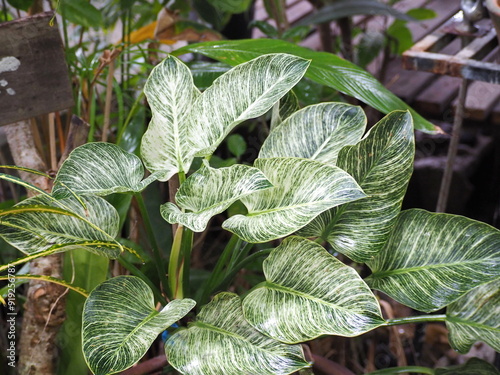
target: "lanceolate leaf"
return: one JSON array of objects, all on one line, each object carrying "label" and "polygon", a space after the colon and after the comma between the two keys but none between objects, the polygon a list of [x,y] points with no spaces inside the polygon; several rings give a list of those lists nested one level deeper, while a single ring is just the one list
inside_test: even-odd
[{"label": "lanceolate leaf", "polygon": [[323,7],[316,12],[300,20],[296,25],[305,25],[316,24],[333,21],[345,17],[351,17],[357,15],[381,15],[390,16],[407,21],[415,21],[415,19],[404,13],[398,11],[389,5],[380,2],[376,0],[338,0],[331,4]]},{"label": "lanceolate leaf", "polygon": [[61,167],[54,182],[53,195],[57,197],[68,197],[73,193],[85,195],[98,195],[102,196],[120,192],[137,192],[141,191],[156,178],[152,176],[143,181],[144,169],[141,161],[136,155],[132,154],[113,144],[101,142],[84,144],[72,151]]},{"label": "lanceolate leaf", "polygon": [[492,347],[498,352],[500,352],[500,279],[494,281],[480,286],[474,289],[455,302],[448,306],[446,323],[449,329],[449,340],[452,347],[462,353],[468,352],[471,346],[477,341],[483,341]]},{"label": "lanceolate leaf", "polygon": [[281,53],[262,56],[232,69],[218,78],[197,100],[193,105],[189,128],[189,141],[199,156],[209,156],[232,129],[242,121],[257,117],[265,113],[301,79],[308,67],[309,61],[298,57]]},{"label": "lanceolate leaf", "polygon": [[256,191],[271,188],[271,184],[259,169],[242,165],[234,165],[230,167],[217,169],[206,166],[188,178],[181,186],[176,195],[176,203],[182,208],[192,212],[183,212],[172,203],[167,203],[161,206],[161,213],[164,219],[170,223],[179,223],[197,232],[204,231],[211,217],[226,210],[229,206],[237,200]]},{"label": "lanceolate leaf", "polygon": [[456,215],[430,213],[424,210],[412,209],[401,213],[388,241],[376,258],[367,263],[374,273],[366,280],[371,287],[382,291],[398,301],[417,310],[428,312],[435,311],[455,301],[471,289],[500,277],[500,231],[486,224]]},{"label": "lanceolate leaf", "polygon": [[174,300],[158,312],[155,308],[154,295],[145,282],[134,276],[119,276],[103,283],[93,290],[84,305],[82,334],[84,355],[89,367],[95,375],[115,374],[124,370],[139,361],[159,334],[178,320],[185,316],[194,306],[195,302],[189,299]]},{"label": "lanceolate leaf", "polygon": [[248,215],[234,215],[223,223],[223,228],[236,234],[245,241],[254,243],[265,242],[288,235],[300,229],[322,212],[336,206],[365,197],[364,193],[352,177],[338,167],[330,166],[311,160],[296,158],[272,158],[268,159],[257,159],[254,164],[270,180],[274,187],[254,193],[241,199],[248,209]]},{"label": "lanceolate leaf", "polygon": [[153,117],[146,132],[142,138],[141,149],[141,155],[148,171],[160,173],[159,180],[164,182],[179,171],[187,172],[192,161],[193,157],[188,141],[188,131],[186,119],[192,107],[195,100],[200,94],[193,83],[193,79],[189,70],[181,61],[173,57],[169,56],[153,69],[149,77],[144,90],[153,113]]},{"label": "lanceolate leaf", "polygon": [[[119,219],[116,210],[104,199],[94,196],[81,197],[87,209],[82,208],[81,202],[73,197],[55,201],[45,196],[37,196],[21,202],[18,206],[23,207],[30,207],[38,205],[49,207],[55,206],[56,211],[61,206],[72,211],[75,215],[79,215],[81,218],[66,215],[58,212],[53,212],[42,209],[38,211],[29,210],[2,217],[0,225],[0,235],[9,243],[27,255],[44,251],[55,245],[71,244],[84,241],[103,241],[103,243],[113,241],[118,232],[118,225]],[[94,252],[111,257],[115,257],[120,253],[115,244],[110,247],[104,245],[100,248],[90,246]]]},{"label": "lanceolate leaf", "polygon": [[232,13],[242,13],[246,11],[250,5],[251,0],[206,0],[216,8],[222,11]]},{"label": "lanceolate leaf", "polygon": [[283,241],[281,245],[275,249],[265,261],[263,267],[266,281],[258,286],[245,297],[243,304],[245,318],[257,329],[267,335],[283,342],[292,343],[307,341],[326,334],[346,336],[356,336],[375,328],[384,323],[378,303],[374,295],[353,268],[345,265],[330,254],[318,244],[301,237],[289,237]]},{"label": "lanceolate leaf", "polygon": [[315,218],[307,227],[300,231],[300,235],[307,237],[320,237],[328,241],[334,250],[344,254],[358,262],[364,262],[374,258],[387,240],[401,207],[402,202],[413,168],[414,149],[413,128],[411,116],[408,112],[397,111],[388,115],[372,128],[365,138],[355,146],[347,146],[340,151],[337,165],[352,175],[360,185],[368,197],[362,200],[350,203],[328,211]]},{"label": "lanceolate leaf", "polygon": [[293,114],[272,130],[262,147],[259,154],[259,158],[284,157],[297,157],[317,160],[327,164],[335,165],[338,153],[343,146],[356,144],[361,138],[366,128],[366,117],[361,108],[342,103],[322,103],[309,106]]},{"label": "lanceolate leaf", "polygon": [[287,345],[274,340],[258,332],[244,319],[240,299],[237,295],[230,293],[220,293],[198,313],[196,322],[192,323],[188,329],[181,330],[174,334],[165,344],[166,354],[170,364],[184,375],[239,375],[243,374],[280,375],[290,374],[310,365],[304,359],[301,347],[297,345]]},{"label": "lanceolate leaf", "polygon": [[475,357],[469,359],[466,363],[458,366],[454,366],[447,368],[439,368],[435,370],[435,375],[499,375],[500,371],[493,365],[485,361]]},{"label": "lanceolate leaf", "polygon": [[287,53],[311,60],[311,64],[306,74],[307,77],[319,83],[333,88],[356,98],[386,114],[394,110],[404,110],[409,109],[414,119],[415,128],[423,131],[434,132],[438,129],[418,114],[406,104],[388,90],[370,74],[361,68],[335,55],[329,53],[313,51],[281,40],[259,39],[221,41],[192,44],[175,51],[178,55],[189,52],[195,52],[232,65],[240,64],[263,54],[274,53]]}]

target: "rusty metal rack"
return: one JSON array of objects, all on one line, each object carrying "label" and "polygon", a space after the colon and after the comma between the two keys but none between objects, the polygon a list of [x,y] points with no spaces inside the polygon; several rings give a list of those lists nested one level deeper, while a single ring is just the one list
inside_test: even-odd
[{"label": "rusty metal rack", "polygon": [[[423,71],[463,78],[473,81],[481,81],[491,83],[500,84],[500,64],[491,61],[498,53],[499,47],[496,33],[489,19],[484,19],[478,33],[459,37],[452,24],[460,17],[460,12],[448,20],[434,32],[428,35],[403,54],[403,65],[405,69]],[[470,41],[459,48],[458,52],[449,46],[457,39]],[[456,53],[450,54],[444,51],[448,50]]]}]

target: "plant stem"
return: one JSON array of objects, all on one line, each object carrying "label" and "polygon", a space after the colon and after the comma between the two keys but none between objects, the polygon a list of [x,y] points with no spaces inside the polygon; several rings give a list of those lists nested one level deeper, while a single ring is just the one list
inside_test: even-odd
[{"label": "plant stem", "polygon": [[399,318],[390,319],[386,320],[385,326],[390,326],[406,324],[420,323],[431,322],[442,321],[446,321],[446,314],[438,314],[434,315],[415,316]]},{"label": "plant stem", "polygon": [[189,291],[189,270],[193,236],[193,232],[187,228],[185,228],[181,225],[179,225],[175,234],[172,246],[171,251],[168,269],[169,279],[169,283],[173,298],[183,298]]},{"label": "plant stem", "polygon": [[236,249],[240,247],[241,241],[237,235],[233,234],[230,239],[223,251],[214,268],[209,278],[206,283],[202,294],[201,301],[201,306],[207,302],[210,295],[213,291],[220,283],[221,280],[224,276],[222,272],[224,267],[226,266],[230,258]]},{"label": "plant stem", "polygon": [[434,369],[418,366],[405,366],[403,367],[397,367],[384,369],[375,371],[376,372],[372,372],[368,375],[388,375],[408,373],[416,373],[423,374],[434,375],[435,373]]},{"label": "plant stem", "polygon": [[120,129],[116,139],[116,144],[119,144],[126,129],[136,112],[136,110],[144,96],[144,91],[142,91],[137,98],[133,104],[124,123]]},{"label": "plant stem", "polygon": [[139,208],[149,240],[151,246],[153,251],[153,256],[162,287],[162,291],[168,295],[170,295],[169,290],[169,286],[167,278],[165,272],[165,268],[154,233],[148,212],[146,207],[141,193],[135,193],[134,195],[138,204]]},{"label": "plant stem", "polygon": [[273,249],[274,248],[268,249],[259,251],[250,255],[238,263],[227,272],[223,280],[217,285],[215,285],[214,289],[220,287],[225,288],[226,285],[229,284],[236,274],[242,269],[249,264],[261,257],[268,255]]}]

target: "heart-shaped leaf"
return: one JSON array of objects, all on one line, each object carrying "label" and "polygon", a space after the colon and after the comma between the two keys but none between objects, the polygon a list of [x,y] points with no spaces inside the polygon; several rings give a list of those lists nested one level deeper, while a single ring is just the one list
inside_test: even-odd
[{"label": "heart-shaped leaf", "polygon": [[366,128],[366,117],[361,108],[343,103],[321,103],[304,108],[293,114],[272,130],[262,146],[259,154],[259,158],[286,157],[297,157],[317,160],[330,165],[336,165],[337,155],[343,146],[356,144],[361,138]]},{"label": "heart-shaped leaf", "polygon": [[152,111],[153,116],[148,128],[142,139],[141,148],[141,155],[148,171],[160,173],[158,180],[167,181],[171,176],[180,171],[187,172],[193,159],[193,154],[188,143],[188,136],[187,118],[195,100],[200,94],[193,82],[192,76],[186,65],[176,58],[169,56],[153,69],[146,83],[144,90]]},{"label": "heart-shaped leaf", "polygon": [[271,188],[271,184],[259,169],[242,165],[234,165],[230,167],[217,169],[207,166],[192,175],[180,186],[175,198],[178,205],[182,208],[191,211],[186,213],[181,211],[172,203],[166,203],[160,207],[163,218],[170,223],[179,223],[197,232],[204,231],[211,217],[226,210],[234,202],[247,195],[260,190]]},{"label": "heart-shaped leaf", "polygon": [[428,312],[434,311],[446,306],[455,301],[470,290],[493,279],[500,277],[500,231],[486,224],[456,215],[431,213],[423,210],[413,209],[401,213],[388,241],[374,260],[367,263],[373,272],[366,280],[371,287],[382,291],[398,301],[417,310]]},{"label": "heart-shaped leaf", "polygon": [[144,169],[141,161],[136,155],[132,154],[113,144],[101,142],[85,144],[74,149],[62,165],[55,179],[52,194],[59,198],[69,196],[73,193],[85,195],[98,195],[102,196],[120,192],[137,192],[141,191],[156,178],[152,175],[143,181]]},{"label": "heart-shaped leaf", "polygon": [[120,276],[102,283],[91,292],[84,306],[82,335],[84,356],[89,367],[95,375],[104,375],[118,373],[130,367],[141,359],[156,338],[161,332],[186,315],[194,307],[195,302],[189,299],[173,300],[160,311],[156,311],[153,293],[145,282],[135,276]]},{"label": "heart-shaped leaf", "polygon": [[[92,245],[86,249],[110,257],[117,257],[120,252],[121,246],[117,247],[114,239],[118,233],[119,216],[114,207],[100,197],[94,196],[81,196],[81,201],[72,196],[58,201],[46,196],[37,196],[23,201],[16,207],[30,207],[36,205],[47,207],[64,208],[64,210],[72,212],[76,216],[71,216],[41,209],[37,211],[30,210],[4,216],[0,224],[0,235],[10,244],[26,254],[32,254],[44,251],[56,245],[71,244],[76,242],[95,241],[102,241],[100,248]],[[105,242],[114,242],[111,246],[107,247]],[[85,208],[81,207],[84,202]],[[85,247],[82,243],[81,247]]]},{"label": "heart-shaped leaf", "polygon": [[487,284],[484,284],[472,290],[455,302],[449,305],[447,309],[447,314],[446,323],[449,329],[449,340],[452,347],[462,353],[468,352],[471,346],[477,341],[483,341],[500,353],[500,278]]},{"label": "heart-shaped leaf", "polygon": [[312,160],[296,158],[272,158],[268,159],[256,159],[254,166],[261,170],[275,187],[251,194],[240,199],[248,209],[248,215],[235,215],[224,222],[222,227],[236,234],[245,241],[255,243],[265,242],[286,236],[300,229],[323,211],[348,202],[365,197],[365,195],[354,179],[340,168],[323,164]]},{"label": "heart-shaped leaf", "polygon": [[373,258],[380,250],[387,240],[399,212],[413,168],[414,148],[413,128],[411,115],[407,112],[397,111],[388,115],[372,128],[363,140],[356,145],[344,147],[340,152],[337,166],[343,169],[352,175],[360,185],[368,197],[362,200],[350,203],[327,211],[316,218],[298,233],[302,236],[307,237],[320,237],[330,243],[334,250],[344,254],[357,262],[365,262]]},{"label": "heart-shaped leaf", "polygon": [[383,324],[380,308],[375,296],[353,268],[347,266],[328,253],[323,247],[316,243],[300,237],[288,237],[276,248],[264,262],[263,269],[267,281],[254,288],[244,299],[243,306],[245,317],[255,328],[267,335],[283,342],[292,343],[310,340],[325,334],[346,336],[350,337],[362,334]]},{"label": "heart-shaped leaf", "polygon": [[263,115],[301,79],[309,65],[309,61],[295,56],[284,54],[272,54],[258,57],[248,62],[235,67],[215,80],[213,84],[198,98],[192,107],[189,128],[190,133],[189,141],[199,156],[209,156],[235,126],[244,121]]},{"label": "heart-shaped leaf", "polygon": [[434,132],[439,129],[425,119],[382,85],[376,78],[361,68],[350,62],[330,53],[314,51],[285,41],[273,39],[249,39],[245,40],[232,40],[192,44],[181,48],[174,52],[178,55],[190,52],[199,53],[214,59],[233,65],[241,64],[263,54],[276,53],[286,53],[312,60],[311,64],[305,76],[320,84],[328,86],[354,97],[384,113],[388,113],[395,110],[410,110],[414,120],[415,128],[423,131]]},{"label": "heart-shaped leaf", "polygon": [[165,345],[166,354],[170,364],[184,375],[239,375],[243,374],[280,375],[290,374],[309,365],[305,360],[300,346],[283,344],[258,332],[244,319],[240,299],[237,295],[230,293],[219,293],[210,303],[203,307],[195,322],[190,324],[189,328],[175,332]]}]

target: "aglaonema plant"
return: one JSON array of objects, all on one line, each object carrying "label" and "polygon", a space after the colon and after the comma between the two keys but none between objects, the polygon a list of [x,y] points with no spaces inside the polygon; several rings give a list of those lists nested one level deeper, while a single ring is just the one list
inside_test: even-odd
[{"label": "aglaonema plant", "polygon": [[[321,103],[300,109],[289,92],[307,71],[310,61],[282,53],[263,55],[223,73],[203,94],[195,87],[189,68],[172,55],[155,67],[144,88],[153,116],[142,141],[140,158],[108,143],[89,143],[74,150],[58,171],[52,193],[28,199],[13,208],[0,212],[0,235],[26,255],[11,265],[52,253],[81,248],[116,259],[125,248],[117,239],[118,215],[115,209],[101,197],[114,193],[134,194],[143,216],[162,288],[141,276],[119,276],[103,282],[89,294],[83,310],[83,352],[91,372],[100,375],[119,373],[138,362],[159,334],[187,315],[198,302],[198,312],[188,325],[175,330],[164,343],[168,363],[184,375],[292,374],[312,367],[299,344],[324,335],[357,336],[380,327],[416,322],[445,321],[449,329],[451,346],[463,354],[479,339],[500,351],[500,232],[489,225],[460,216],[433,213],[418,209],[401,211],[401,205],[413,169],[414,141],[412,115],[407,111],[393,111],[366,132],[366,117],[359,107],[337,102]],[[226,211],[236,200],[243,203],[248,213],[232,215],[221,226],[233,234],[201,291],[189,290],[189,268],[194,232],[204,232],[211,218]],[[222,168],[210,167],[209,158],[229,133],[240,123],[263,115],[271,111],[271,131],[252,165],[238,164]],[[151,181],[167,181],[177,175],[180,183],[174,202],[167,202],[158,207],[164,219],[177,227],[169,255],[168,266],[163,267],[163,254],[156,244],[141,192]],[[242,296],[224,291],[238,271],[258,258],[263,258],[264,280]],[[395,300],[418,311],[431,314],[446,307],[446,313],[384,320],[374,289],[384,292]],[[454,373],[465,373],[474,367],[489,375],[497,371],[483,362],[472,362]],[[364,280],[351,264],[366,263],[372,273]],[[271,243],[268,250],[252,250],[256,243]],[[191,171],[195,158],[203,158],[199,170]],[[353,262],[344,263],[332,254],[341,253]],[[427,374],[445,374],[447,370],[425,370]],[[406,366],[405,371],[425,371]],[[2,176],[33,188],[15,178]],[[144,165],[150,173],[145,179]]]}]

